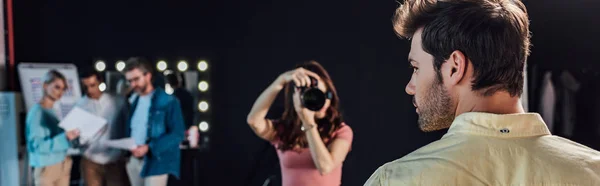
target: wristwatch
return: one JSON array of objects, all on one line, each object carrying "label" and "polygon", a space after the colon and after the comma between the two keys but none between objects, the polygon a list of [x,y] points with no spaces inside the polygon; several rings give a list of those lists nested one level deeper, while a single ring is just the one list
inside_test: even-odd
[{"label": "wristwatch", "polygon": [[306,128],[305,129],[304,125],[301,126],[301,131],[306,132],[306,131],[311,129],[316,125],[310,125],[310,127]]}]

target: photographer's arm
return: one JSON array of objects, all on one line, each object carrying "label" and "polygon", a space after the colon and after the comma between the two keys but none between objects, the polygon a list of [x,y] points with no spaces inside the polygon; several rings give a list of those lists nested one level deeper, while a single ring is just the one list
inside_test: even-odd
[{"label": "photographer's arm", "polygon": [[298,68],[293,70],[286,72],[282,74],[265,90],[262,93],[257,99],[254,104],[250,112],[247,117],[247,122],[256,134],[260,137],[266,140],[271,141],[274,139],[276,132],[274,129],[273,124],[271,120],[265,118],[268,112],[270,107],[276,98],[278,94],[284,87],[288,83],[293,81],[295,85],[302,86],[309,86],[311,81],[309,76],[312,76],[318,79],[318,75],[302,68]]},{"label": "photographer's arm", "polygon": [[268,112],[270,107],[276,98],[278,94],[283,88],[286,82],[282,76],[279,76],[267,89],[263,91],[261,95],[256,100],[250,112],[247,117],[247,122],[254,132],[260,137],[268,141],[272,141],[276,134],[271,120],[265,118]]},{"label": "photographer's arm", "polygon": [[[348,139],[343,139],[338,137],[334,138],[328,147],[324,144],[322,139],[319,134],[316,123],[306,123],[302,125],[307,126],[314,126],[305,132],[309,147],[312,158],[315,165],[319,171],[321,175],[325,175],[329,173],[339,166],[343,163],[350,149],[351,143]],[[344,133],[345,136],[352,135],[352,131],[348,128]]]}]

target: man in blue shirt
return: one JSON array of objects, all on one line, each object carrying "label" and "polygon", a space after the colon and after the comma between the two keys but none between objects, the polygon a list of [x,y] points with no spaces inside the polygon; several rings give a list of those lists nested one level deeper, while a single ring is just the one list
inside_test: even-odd
[{"label": "man in blue shirt", "polygon": [[152,78],[151,68],[144,59],[135,57],[128,60],[124,70],[126,78],[133,90],[138,95],[133,101],[131,105],[132,114],[130,120],[130,125],[128,133],[138,146],[136,149],[131,150],[132,156],[127,164],[127,170],[132,186],[167,186],[168,173],[178,178],[180,169],[180,153],[179,146],[184,138],[184,122],[179,101],[174,97],[167,94],[163,89],[154,87],[151,82]]}]

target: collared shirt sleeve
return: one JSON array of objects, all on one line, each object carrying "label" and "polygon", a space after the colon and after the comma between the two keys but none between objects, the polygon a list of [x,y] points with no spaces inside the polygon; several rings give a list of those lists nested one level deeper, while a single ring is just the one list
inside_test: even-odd
[{"label": "collared shirt sleeve", "polygon": [[385,165],[380,167],[370,176],[370,177],[366,182],[364,185],[365,186],[387,186],[386,181],[387,180],[385,172]]},{"label": "collared shirt sleeve", "polygon": [[407,185],[494,185],[491,183],[487,183],[479,178],[470,170],[465,170],[465,167],[457,166],[457,163],[447,159],[441,158],[424,157],[426,158],[402,159],[388,163],[380,167],[365,184],[365,186],[384,186]]}]

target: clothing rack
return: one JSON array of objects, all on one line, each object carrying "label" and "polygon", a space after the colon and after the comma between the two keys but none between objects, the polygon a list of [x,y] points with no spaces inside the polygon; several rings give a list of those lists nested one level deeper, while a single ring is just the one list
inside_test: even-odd
[{"label": "clothing rack", "polygon": [[600,75],[600,66],[592,64],[582,65],[569,66],[565,65],[564,66],[550,65],[534,64],[532,65],[528,65],[528,71],[535,69],[542,71],[549,71],[558,72],[567,70],[568,71],[577,74],[581,73],[582,74],[597,76]]},{"label": "clothing rack", "polygon": [[[600,120],[596,113],[600,111],[600,103],[596,95],[600,95],[600,90],[597,85],[600,85],[600,67],[594,64],[576,65],[571,66],[543,65],[533,65],[528,68],[528,100],[530,111],[540,113],[549,126],[553,134],[566,137],[577,142],[596,149],[600,149],[600,145],[596,143],[600,138]],[[563,73],[568,71],[568,75]]]}]

